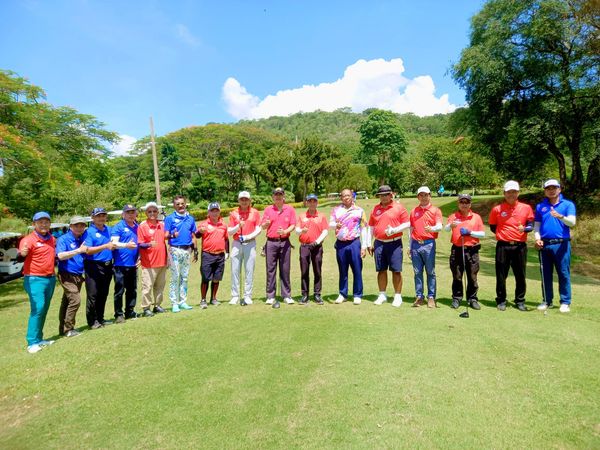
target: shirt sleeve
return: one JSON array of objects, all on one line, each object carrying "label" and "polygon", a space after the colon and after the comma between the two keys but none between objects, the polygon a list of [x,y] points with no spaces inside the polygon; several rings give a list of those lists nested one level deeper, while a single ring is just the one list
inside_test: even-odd
[{"label": "shirt sleeve", "polygon": [[497,223],[497,207],[495,207],[490,211],[489,220],[489,225],[496,225]]}]

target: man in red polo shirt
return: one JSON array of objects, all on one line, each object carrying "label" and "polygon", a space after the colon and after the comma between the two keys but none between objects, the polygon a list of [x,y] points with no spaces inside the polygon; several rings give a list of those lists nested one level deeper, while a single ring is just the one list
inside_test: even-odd
[{"label": "man in red polo shirt", "polygon": [[158,206],[155,202],[148,202],[144,208],[147,219],[139,224],[137,231],[139,252],[142,270],[142,300],[143,316],[147,317],[151,317],[156,313],[164,313],[165,311],[161,306],[166,279],[167,265],[167,251],[166,249],[164,223],[158,220],[159,211]]},{"label": "man in red polo shirt", "polygon": [[411,259],[414,272],[414,278],[416,297],[413,307],[418,307],[424,305],[424,295],[423,270],[427,275],[427,307],[436,308],[436,286],[435,262],[436,250],[436,240],[442,228],[442,214],[440,209],[431,204],[431,190],[426,186],[421,186],[417,191],[417,197],[420,204],[411,211],[410,218],[411,232],[409,240],[410,244],[408,255]]},{"label": "man in red polo shirt", "polygon": [[504,202],[496,206],[491,210],[489,218],[489,225],[497,240],[495,256],[496,278],[496,301],[498,310],[505,311],[507,302],[506,281],[510,268],[512,268],[516,283],[515,292],[515,305],[521,311],[527,311],[525,304],[526,285],[527,233],[533,231],[534,223],[534,215],[531,206],[518,201],[519,192],[520,188],[518,182],[510,180],[504,184]]},{"label": "man in red polo shirt", "polygon": [[328,233],[328,229],[329,225],[328,220],[324,214],[317,211],[318,201],[317,195],[313,194],[309,194],[306,198],[308,209],[307,211],[299,215],[296,231],[299,235],[300,247],[300,258],[301,280],[302,297],[299,303],[303,305],[308,304],[309,298],[310,283],[309,276],[310,266],[312,262],[314,278],[314,299],[317,304],[322,305],[323,301],[321,296],[322,282],[322,272],[323,250],[322,243]]},{"label": "man in red polo shirt", "polygon": [[279,187],[272,191],[273,204],[264,209],[261,225],[266,231],[267,241],[265,245],[266,267],[266,303],[277,309],[281,305],[276,299],[276,277],[277,267],[279,264],[279,271],[281,294],[286,304],[293,304],[294,302],[291,296],[290,269],[291,245],[289,238],[296,225],[296,216],[294,208],[285,204],[285,193],[283,188]]},{"label": "man in red polo shirt", "polygon": [[208,209],[208,218],[199,224],[196,237],[202,237],[201,274],[202,278],[201,287],[201,301],[200,305],[202,309],[207,309],[207,305],[206,296],[208,289],[209,282],[211,282],[211,291],[210,304],[217,307],[220,303],[216,297],[220,282],[223,276],[225,261],[227,257],[228,247],[228,234],[227,227],[222,220],[219,202],[214,202],[209,204]]},{"label": "man in red polo shirt", "polygon": [[389,185],[381,185],[376,194],[380,198],[380,203],[374,207],[369,219],[370,235],[375,238],[374,246],[368,248],[369,254],[375,257],[375,262],[379,292],[378,298],[374,301],[374,305],[381,305],[387,301],[386,292],[388,281],[387,269],[392,270],[392,278],[395,295],[391,306],[400,307],[402,303],[401,291],[402,287],[402,240],[403,230],[409,228],[410,224],[409,216],[405,207],[399,203],[393,201],[393,193]]}]

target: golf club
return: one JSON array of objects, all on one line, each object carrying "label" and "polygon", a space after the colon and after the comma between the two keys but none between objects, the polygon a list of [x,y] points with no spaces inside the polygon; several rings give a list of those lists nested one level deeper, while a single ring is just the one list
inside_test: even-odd
[{"label": "golf club", "polygon": [[[542,252],[543,248],[540,248],[538,252],[539,263],[541,278],[542,292],[542,296],[543,302],[547,304],[546,302],[545,289],[544,272],[543,267]],[[547,308],[544,312],[544,315],[547,315]]]},{"label": "golf club", "polygon": [[466,268],[465,249],[464,237],[465,236],[461,235],[462,252],[463,270],[462,277],[464,294],[466,302],[466,310],[462,313],[458,314],[460,318],[470,318],[468,309],[469,305],[469,300],[467,294],[466,272]]}]

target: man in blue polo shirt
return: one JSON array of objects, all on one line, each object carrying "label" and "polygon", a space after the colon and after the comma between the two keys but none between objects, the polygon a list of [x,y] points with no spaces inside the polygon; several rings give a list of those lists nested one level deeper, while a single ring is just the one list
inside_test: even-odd
[{"label": "man in blue polo shirt", "polygon": [[63,289],[63,293],[61,305],[59,312],[59,334],[68,337],[73,337],[80,334],[75,328],[75,324],[76,314],[80,306],[81,301],[80,294],[81,288],[84,281],[84,258],[87,248],[84,243],[86,236],[86,220],[79,216],[75,216],[70,219],[70,230],[58,238],[56,246],[56,253],[58,260],[58,277]]},{"label": "man in blue polo shirt", "polygon": [[[182,309],[188,310],[193,308],[187,304],[187,290],[190,262],[196,262],[198,258],[198,251],[196,247],[195,233],[197,230],[195,219],[186,210],[186,201],[184,196],[176,195],[173,200],[174,212],[166,217],[164,225],[165,233],[165,237],[169,242],[170,268],[171,276],[169,294],[170,300],[172,304],[172,312],[177,313]],[[193,251],[193,260],[191,255]]]},{"label": "man in blue polo shirt", "polygon": [[540,252],[543,271],[543,280],[542,287],[544,291],[544,301],[538,306],[538,310],[545,311],[553,306],[553,269],[556,268],[558,278],[560,301],[560,312],[565,313],[570,312],[571,296],[570,267],[570,255],[571,251],[570,238],[570,228],[574,227],[576,222],[576,209],[574,203],[562,197],[560,183],[555,179],[549,179],[544,184],[544,193],[546,198],[536,206],[535,214],[534,233],[536,241],[535,246]]},{"label": "man in blue polo shirt", "polygon": [[112,323],[104,320],[105,306],[112,277],[112,251],[117,247],[111,240],[110,228],[106,225],[107,213],[104,208],[94,208],[91,214],[92,222],[88,228],[84,244],[87,248],[84,260],[86,295],[86,318],[91,329],[97,329]]},{"label": "man in blue polo shirt", "polygon": [[[127,204],[123,206],[122,220],[111,228],[111,240],[116,244],[116,248],[113,252],[114,291],[114,311],[116,323],[123,323],[125,319],[138,318],[135,309],[137,294],[137,263],[139,256],[137,243],[138,239],[137,234],[138,224],[136,220],[137,216],[137,208],[131,204]],[[125,311],[123,311],[123,295],[125,295],[126,302],[125,307]]]}]

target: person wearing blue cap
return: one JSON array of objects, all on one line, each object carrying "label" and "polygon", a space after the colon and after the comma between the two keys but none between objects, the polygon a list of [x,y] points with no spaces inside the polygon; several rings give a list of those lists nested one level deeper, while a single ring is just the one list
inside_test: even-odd
[{"label": "person wearing blue cap", "polygon": [[570,312],[571,297],[570,262],[571,247],[570,242],[570,229],[576,225],[576,208],[574,203],[564,198],[558,180],[549,178],[544,184],[544,193],[546,198],[536,206],[534,224],[535,247],[540,251],[540,260],[543,274],[542,287],[544,295],[543,301],[536,309],[545,311],[553,306],[553,270],[556,269],[558,280],[560,303],[560,312],[565,313]]},{"label": "person wearing blue cap", "polygon": [[[173,200],[174,212],[166,217],[164,224],[165,234],[165,238],[169,240],[170,270],[171,274],[169,294],[170,300],[172,304],[172,312],[177,314],[181,310],[188,310],[193,308],[187,303],[188,285],[188,277],[191,262],[196,262],[198,258],[198,251],[196,247],[195,233],[197,230],[195,219],[186,210],[186,201],[185,197],[181,195],[176,195]],[[193,252],[193,258],[190,256]]]},{"label": "person wearing blue cap", "polygon": [[24,280],[24,287],[29,297],[31,309],[27,329],[27,352],[36,353],[45,347],[54,343],[54,340],[43,340],[43,328],[51,300],[55,289],[56,279],[54,272],[55,254],[55,239],[50,232],[51,221],[48,212],[40,211],[33,216],[33,231],[20,241],[18,259],[24,262],[23,270]]},{"label": "person wearing blue cap", "polygon": [[[123,206],[122,220],[111,228],[111,240],[115,243],[116,248],[113,252],[113,257],[114,263],[113,267],[114,279],[114,311],[116,323],[122,323],[127,319],[134,319],[138,317],[135,311],[137,296],[137,266],[139,255],[137,229],[138,231],[137,214],[137,208],[131,204],[127,204]],[[125,311],[123,311],[123,297],[125,294]]]},{"label": "person wearing blue cap", "polygon": [[88,325],[91,329],[101,328],[112,323],[104,320],[105,306],[112,277],[112,251],[117,247],[111,240],[110,227],[106,225],[107,213],[104,208],[98,207],[91,212],[92,222],[88,229],[84,244],[87,248],[84,260],[86,295],[86,317]]}]

